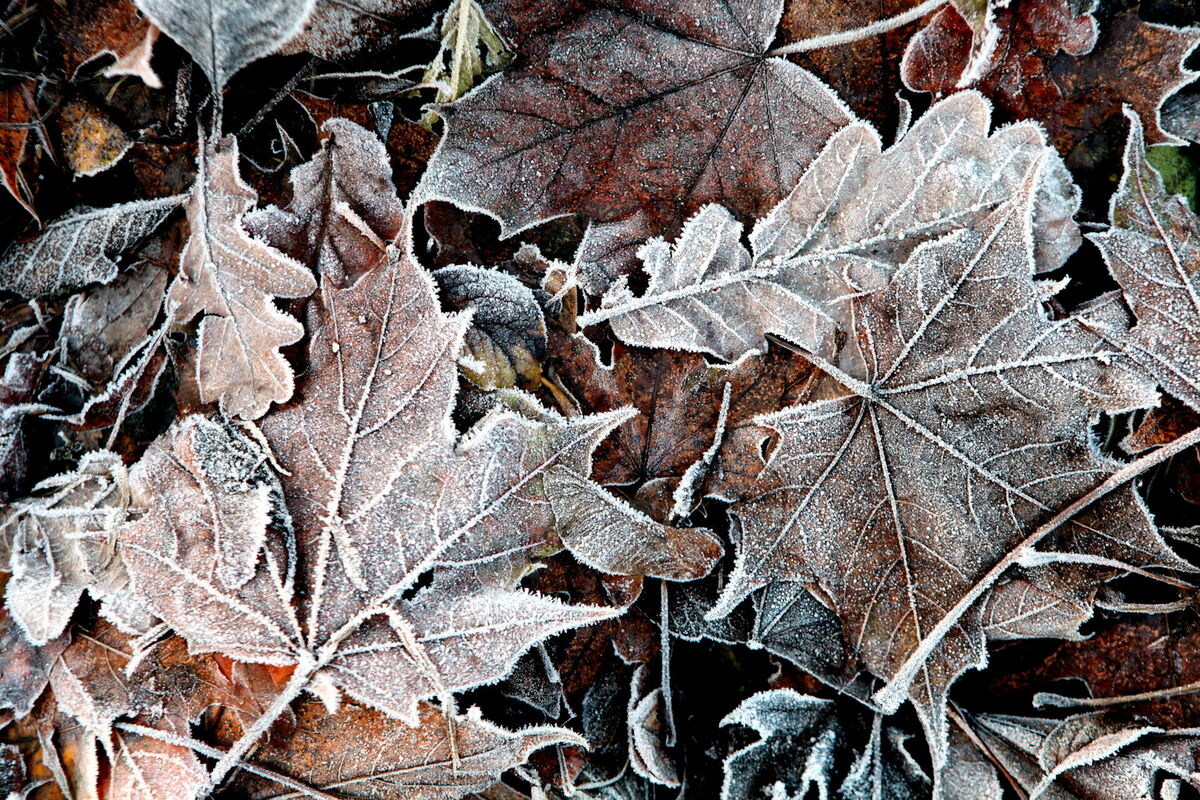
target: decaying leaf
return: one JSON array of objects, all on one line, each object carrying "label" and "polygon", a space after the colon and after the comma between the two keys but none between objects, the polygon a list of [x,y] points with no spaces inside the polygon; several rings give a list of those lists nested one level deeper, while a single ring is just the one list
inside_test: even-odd
[{"label": "decaying leaf", "polygon": [[[535,419],[498,407],[460,441],[449,421],[465,319],[442,316],[435,303],[432,280],[401,252],[386,266],[367,274],[350,288],[335,290],[327,283],[314,316],[307,374],[295,403],[264,418],[263,431],[282,472],[279,478],[295,530],[295,551],[260,503],[256,515],[214,539],[208,533],[222,504],[198,502],[207,493],[261,496],[268,455],[244,435],[203,420],[189,419],[153,446],[131,476],[136,500],[149,511],[121,532],[122,551],[139,596],[199,652],[216,652],[258,663],[298,666],[290,684],[263,719],[278,711],[322,673],[356,699],[414,723],[419,700],[498,680],[533,643],[554,633],[611,617],[609,608],[569,605],[515,588],[503,570],[486,582],[478,572],[499,561],[519,576],[525,560],[569,528],[553,510],[551,477],[587,479],[594,444],[625,417],[624,413],[566,419],[544,412]],[[685,533],[709,547],[686,567],[707,571],[721,552],[709,533],[699,530]],[[215,770],[219,778],[263,731],[257,724]],[[432,584],[411,594],[419,577],[432,569]],[[610,497],[612,514],[631,512]]]},{"label": "decaying leaf", "polygon": [[118,365],[126,355],[142,342],[159,313],[168,278],[164,270],[149,264],[142,264],[120,275],[111,283],[77,295],[65,310],[60,336],[67,357],[81,375],[94,384],[102,384],[112,378]]},{"label": "decaying leaf", "polygon": [[116,60],[103,72],[105,77],[128,75],[138,77],[150,88],[161,89],[163,83],[150,64],[159,30],[142,16],[131,0],[81,0],[68,4],[56,4],[47,8],[47,15],[63,49],[66,72],[73,78],[82,68],[103,57],[110,56]]},{"label": "decaying leaf", "polygon": [[1030,125],[1012,125],[990,134],[990,108],[980,95],[964,92],[933,106],[898,143],[884,152],[878,134],[865,122],[847,126],[835,134],[789,195],[750,233],[753,256],[741,244],[742,226],[725,207],[707,206],[688,222],[674,246],[656,238],[639,252],[651,281],[642,296],[635,296],[623,281],[610,287],[599,308],[579,317],[581,327],[608,320],[617,336],[630,344],[707,352],[732,362],[744,353],[764,350],[766,332],[780,335],[811,351],[832,357],[836,337],[844,332],[850,297],[882,287],[896,268],[919,245],[951,231],[975,226],[1026,182],[1038,182],[1035,222],[1038,269],[1055,269],[1078,245],[1079,233],[1071,218],[1080,200],[1062,164],[1046,146],[1038,129]]},{"label": "decaying leaf", "polygon": [[[561,728],[546,727],[530,728],[513,732],[495,726],[483,719],[476,707],[458,718],[455,728],[457,735],[457,764],[441,713],[427,703],[419,706],[419,722],[413,727],[366,708],[349,703],[331,716],[319,704],[308,702],[297,707],[294,733],[280,741],[270,740],[256,753],[255,761],[317,789],[359,798],[404,798],[408,800],[449,800],[489,787],[503,771],[526,761],[531,751],[554,744],[581,744],[582,739]],[[279,793],[278,785],[254,778],[242,783],[250,798],[272,798]],[[343,755],[330,759],[331,750]]]},{"label": "decaying leaf", "polygon": [[66,104],[59,117],[62,133],[64,155],[77,177],[88,177],[109,169],[121,159],[133,143],[121,128],[101,109],[86,101],[76,98]]},{"label": "decaying leaf", "polygon": [[[1118,352],[1077,318],[1050,320],[1041,304],[1055,288],[1033,282],[1033,245],[1029,224],[1035,188],[1029,180],[1018,195],[991,213],[975,230],[962,230],[917,248],[884,289],[852,298],[853,333],[865,364],[849,373],[823,360],[816,361],[848,394],[788,409],[759,420],[779,433],[780,441],[755,492],[732,508],[743,530],[738,562],[713,616],[727,613],[753,589],[783,578],[817,582],[842,620],[846,636],[869,669],[890,682],[874,699],[893,710],[907,691],[927,727],[935,768],[945,759],[945,690],[961,672],[986,661],[980,602],[965,604],[986,576],[1045,520],[1102,481],[1116,466],[1098,456],[1088,429],[1098,410],[1114,412],[1154,404],[1155,394]],[[1127,489],[1116,492],[1077,516],[1053,548],[1132,564],[1187,567],[1161,540],[1139,500]],[[943,637],[928,638],[953,608],[957,612]],[[1111,301],[1091,314],[1122,316]]]},{"label": "decaying leaf", "polygon": [[49,224],[33,240],[11,246],[0,259],[0,288],[30,298],[75,291],[93,283],[109,283],[116,275],[119,268],[113,259],[150,234],[184,198],[169,197],[155,200],[138,201],[97,209],[79,207]]},{"label": "decaying leaf", "polygon": [[27,143],[33,130],[40,124],[37,120],[38,112],[33,96],[34,81],[26,80],[11,83],[0,89],[0,115],[8,124],[0,130],[0,178],[11,197],[34,218],[39,219],[33,206],[29,188],[20,167],[26,153]]},{"label": "decaying leaf", "polygon": [[65,635],[41,646],[32,645],[10,611],[0,609],[0,710],[10,709],[19,718],[28,715],[47,684],[54,662],[69,643],[69,637]]},{"label": "decaying leaf", "polygon": [[427,16],[440,5],[433,0],[360,0],[354,3],[347,3],[340,0],[317,0],[307,23],[301,32],[283,46],[282,53],[306,51],[327,60],[336,61],[379,52],[418,35],[427,24]]},{"label": "decaying leaf", "polygon": [[415,195],[422,200],[443,200],[496,215],[508,234],[556,216],[576,213],[607,222],[644,210],[660,225],[673,226],[707,202],[720,202],[745,218],[762,214],[788,190],[831,133],[851,120],[850,112],[829,89],[807,71],[767,54],[783,5],[782,1],[716,3],[709,0],[691,0],[663,8],[628,1],[582,10],[564,2],[537,12],[510,2],[488,14],[497,25],[526,23],[513,66],[445,111],[448,131]]},{"label": "decaying leaf", "polygon": [[252,235],[261,237],[339,287],[386,261],[386,245],[396,239],[403,225],[403,207],[397,198],[387,151],[376,136],[358,124],[342,118],[333,118],[321,123],[322,146],[312,160],[292,171],[293,200],[287,209],[268,208],[246,214],[245,227]]},{"label": "decaying leaf", "polygon": [[246,233],[241,219],[256,201],[256,193],[239,177],[236,139],[205,150],[198,161],[198,177],[186,207],[192,233],[180,256],[179,272],[166,297],[178,320],[187,321],[201,314],[197,374],[203,402],[218,401],[224,413],[249,419],[261,417],[272,403],[284,403],[293,393],[293,372],[278,348],[297,342],[304,334],[303,326],[275,306],[274,297],[304,298],[317,288],[312,275],[304,266]]},{"label": "decaying leaf", "polygon": [[1124,175],[1110,206],[1111,229],[1089,236],[1100,248],[1138,322],[1123,343],[1165,389],[1195,409],[1200,411],[1200,242],[1200,221],[1191,211],[1185,198],[1168,194],[1159,175],[1147,161],[1140,117],[1127,109],[1130,130],[1124,158]]},{"label": "decaying leaf", "polygon": [[138,7],[160,29],[182,46],[207,75],[215,96],[219,97],[229,78],[247,64],[272,53],[300,31],[313,9],[315,0],[135,0]]}]

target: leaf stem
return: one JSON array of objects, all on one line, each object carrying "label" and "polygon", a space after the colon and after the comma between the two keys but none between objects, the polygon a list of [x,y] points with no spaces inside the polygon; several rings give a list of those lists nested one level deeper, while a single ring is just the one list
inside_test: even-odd
[{"label": "leaf stem", "polygon": [[1033,699],[1033,707],[1038,708],[1049,706],[1064,708],[1098,708],[1172,698],[1200,692],[1200,681],[1179,686],[1128,695],[1092,698],[1074,698],[1052,693],[1038,692]]},{"label": "leaf stem", "polygon": [[975,603],[1009,568],[1018,564],[1028,557],[1039,542],[1090,505],[1158,464],[1191,447],[1200,443],[1200,427],[1155,451],[1132,462],[1112,474],[1106,480],[1062,510],[1032,533],[999,561],[977,582],[973,585],[919,643],[888,683],[874,695],[873,700],[889,712],[898,708],[917,672],[951,629]]},{"label": "leaf stem", "polygon": [[768,52],[768,56],[781,56],[856,42],[890,31],[908,24],[930,13],[945,4],[947,0],[927,0],[916,6],[895,16],[879,20],[862,27],[836,33],[809,38],[785,45]]}]

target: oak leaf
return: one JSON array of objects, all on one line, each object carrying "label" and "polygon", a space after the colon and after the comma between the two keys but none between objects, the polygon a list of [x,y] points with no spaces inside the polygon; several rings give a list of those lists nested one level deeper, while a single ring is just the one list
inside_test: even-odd
[{"label": "oak leaf", "polygon": [[443,200],[498,216],[506,235],[569,212],[608,222],[644,210],[661,226],[671,228],[707,202],[722,202],[736,214],[751,218],[764,212],[791,186],[828,136],[853,117],[833,92],[808,72],[768,53],[784,2],[691,0],[662,8],[629,1],[594,8],[565,3],[539,8],[515,2],[492,4],[484,9],[505,36],[519,28],[514,65],[442,112],[448,130],[414,196],[422,200]]},{"label": "oak leaf", "polygon": [[756,225],[750,234],[753,256],[741,244],[742,226],[726,208],[708,205],[689,221],[674,246],[658,238],[646,243],[640,254],[651,281],[642,296],[634,296],[624,281],[611,286],[598,308],[579,317],[581,327],[608,320],[615,334],[629,344],[706,352],[731,361],[748,352],[762,351],[766,332],[780,335],[812,351],[830,355],[846,321],[847,297],[884,286],[894,270],[918,245],[951,231],[976,225],[1027,181],[1038,182],[1035,222],[1038,267],[1054,270],[1079,245],[1079,232],[1071,218],[1080,200],[1061,161],[1049,151],[1035,125],[1013,125],[989,134],[990,108],[976,93],[962,93],[934,105],[896,144],[884,151],[874,128],[859,122],[838,130],[786,198]]},{"label": "oak leaf", "polygon": [[191,234],[180,256],[179,273],[168,291],[167,303],[182,322],[201,314],[197,374],[203,402],[218,401],[225,414],[251,419],[262,417],[272,402],[281,403],[292,397],[294,374],[278,348],[295,343],[304,335],[303,325],[274,306],[274,297],[299,298],[311,294],[317,287],[311,273],[303,266],[259,240],[252,238],[242,226],[242,218],[253,206],[257,195],[239,176],[237,143],[232,137],[223,144],[204,149],[198,161],[199,174],[186,207]]},{"label": "oak leaf", "polygon": [[[961,672],[986,660],[981,596],[989,587],[984,578],[1043,522],[1104,480],[1117,467],[1098,455],[1088,430],[1097,413],[1152,405],[1156,395],[1123,355],[1078,318],[1051,320],[1041,306],[1055,287],[1035,283],[1030,218],[1035,190],[1031,178],[1014,198],[994,211],[973,230],[961,230],[917,248],[884,289],[852,298],[853,333],[866,362],[849,372],[813,357],[848,393],[759,418],[781,436],[757,489],[732,507],[743,532],[737,563],[713,616],[727,613],[756,588],[784,578],[816,583],[842,620],[846,636],[868,668],[889,682],[873,699],[893,710],[907,691],[927,727],[935,769],[944,763],[946,742],[943,714],[946,689]],[[1163,542],[1132,490],[1125,486],[1075,517],[1055,544],[1060,552],[1026,560],[1029,565],[1079,556],[1128,564],[1188,568]],[[1088,313],[1124,320],[1111,300]]]},{"label": "oak leaf", "polygon": [[1110,205],[1111,229],[1088,236],[1099,246],[1138,323],[1123,340],[1130,352],[1168,392],[1200,411],[1200,251],[1196,242],[1200,234],[1200,221],[1190,210],[1186,198],[1170,195],[1146,157],[1142,125],[1139,116],[1126,109],[1130,129],[1124,157],[1124,175]]}]

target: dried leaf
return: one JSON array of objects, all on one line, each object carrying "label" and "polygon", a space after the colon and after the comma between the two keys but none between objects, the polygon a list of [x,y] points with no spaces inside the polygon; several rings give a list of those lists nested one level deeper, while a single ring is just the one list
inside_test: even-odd
[{"label": "dried leaf", "polygon": [[13,199],[35,219],[39,219],[33,206],[31,193],[20,168],[25,152],[30,133],[40,125],[33,93],[36,84],[31,79],[12,83],[0,89],[0,118],[9,124],[0,129],[0,180]]},{"label": "dried leaf", "polygon": [[835,339],[847,322],[847,297],[879,288],[918,245],[956,229],[973,227],[1028,180],[1039,181],[1035,226],[1039,269],[1057,268],[1079,243],[1079,232],[1071,219],[1079,198],[1060,160],[1048,151],[1036,127],[1016,124],[989,135],[990,109],[979,94],[964,93],[934,105],[896,145],[884,152],[875,130],[860,122],[842,129],[830,141],[787,198],[758,223],[750,235],[753,257],[741,246],[742,227],[724,207],[708,206],[690,220],[674,246],[655,238],[639,252],[651,281],[639,298],[622,282],[608,289],[600,308],[579,317],[581,327],[608,320],[617,336],[631,344],[706,352],[733,362],[744,353],[763,351],[765,333],[779,334],[809,350],[832,358]]},{"label": "dried leaf", "polygon": [[94,384],[102,384],[112,378],[118,364],[144,340],[160,309],[168,278],[165,271],[151,264],[142,264],[119,275],[112,283],[80,294],[68,304],[60,331],[60,338],[67,356],[83,377]]},{"label": "dried leaf", "polygon": [[692,0],[659,9],[628,1],[580,11],[566,3],[532,11],[512,2],[487,11],[498,27],[524,29],[513,66],[443,112],[448,130],[415,196],[422,200],[444,200],[497,215],[506,235],[557,216],[575,212],[600,221],[611,221],[644,210],[661,226],[672,227],[707,202],[722,202],[738,215],[752,217],[764,212],[793,184],[828,135],[851,120],[851,114],[836,96],[810,73],[767,53],[782,9],[782,0],[762,4],[743,0],[723,5],[706,0]]},{"label": "dried leaf", "polygon": [[63,152],[76,177],[88,177],[104,171],[115,165],[134,143],[105,112],[89,102],[76,98],[66,104],[59,117],[62,132]]},{"label": "dried leaf", "polygon": [[337,61],[367,54],[375,54],[403,43],[405,39],[419,35],[431,11],[440,5],[432,0],[361,0],[352,4],[335,0],[318,0],[304,29],[281,49],[283,53],[290,53],[306,51],[328,61]]},{"label": "dried leaf", "polygon": [[315,0],[135,0],[138,7],[159,28],[183,47],[208,77],[214,94],[218,97],[230,77],[251,62],[271,54],[300,31],[313,9]]},{"label": "dried leaf", "polygon": [[311,294],[317,286],[310,272],[298,263],[248,234],[240,221],[256,200],[255,192],[238,176],[238,146],[232,137],[220,146],[207,150],[198,161],[199,174],[186,208],[192,233],[180,256],[179,275],[172,284],[166,302],[175,306],[175,318],[186,322],[201,313],[197,374],[203,402],[219,401],[223,413],[248,419],[261,417],[272,403],[284,403],[293,393],[293,372],[278,348],[295,343],[304,335],[303,326],[274,306],[274,297],[299,298]]},{"label": "dried leaf", "polygon": [[1138,323],[1122,340],[1136,360],[1146,368],[1164,388],[1196,410],[1200,410],[1200,251],[1195,240],[1200,234],[1200,221],[1191,211],[1185,198],[1168,194],[1157,171],[1147,162],[1141,123],[1136,113],[1125,111],[1131,127],[1124,157],[1124,175],[1110,206],[1111,229],[1089,236],[1100,248]]},{"label": "dried leaf", "polygon": [[[485,72],[496,72],[511,58],[511,53],[476,0],[452,0],[442,19],[440,49],[424,73],[423,83],[439,85],[436,97],[437,103],[450,103],[465,95]],[[431,123],[437,116],[428,111],[422,122]]]},{"label": "dried leaf", "polygon": [[115,551],[116,528],[126,520],[129,499],[124,467],[119,456],[105,450],[86,454],[76,471],[50,478],[35,487],[40,496],[12,503],[0,517],[0,534],[10,541],[11,554],[8,569],[13,573],[5,593],[7,608],[34,644],[42,645],[61,635],[85,589],[97,599],[111,601],[110,612],[119,617],[139,617],[127,603],[126,573]]},{"label": "dried leaf", "polygon": [[[1118,411],[1154,403],[1155,395],[1115,351],[1076,318],[1050,320],[1040,304],[1054,288],[1035,284],[1030,222],[1034,188],[1030,180],[1019,195],[992,213],[977,229],[960,231],[918,248],[884,290],[852,298],[853,333],[867,362],[852,374],[818,360],[849,394],[796,407],[759,419],[782,437],[757,490],[732,508],[743,528],[738,562],[713,616],[729,612],[750,591],[780,579],[815,581],[842,620],[846,636],[868,668],[890,682],[875,700],[894,709],[907,689],[928,731],[935,769],[945,762],[944,706],[946,688],[963,671],[986,660],[980,603],[956,618],[944,637],[926,642],[929,631],[1042,522],[1102,481],[1116,466],[1099,457],[1088,430],[1098,410]],[[1160,539],[1140,502],[1127,488],[1113,493],[1075,518],[1054,549],[1100,556],[1130,564],[1187,567]],[[1091,314],[1110,313],[1122,318],[1111,302]],[[930,658],[912,656],[918,647],[932,648]]]},{"label": "dried leaf", "polygon": [[386,245],[397,238],[403,225],[403,209],[393,185],[387,150],[374,134],[348,119],[332,118],[321,123],[321,147],[312,160],[292,171],[293,200],[285,211],[271,207],[245,215],[245,229],[304,264],[340,288],[386,261]]},{"label": "dried leaf", "polygon": [[132,247],[152,232],[184,198],[169,197],[155,200],[138,201],[97,209],[78,207],[52,222],[33,240],[11,246],[0,259],[0,288],[29,297],[38,297],[76,291],[92,283],[109,283],[117,276],[118,267],[114,258]]},{"label": "dried leaf", "polygon": [[1039,120],[1064,155],[1107,120],[1117,116],[1125,103],[1137,110],[1151,143],[1180,142],[1159,125],[1162,102],[1196,76],[1183,65],[1200,40],[1200,30],[1142,22],[1134,9],[1115,15],[1097,36],[1095,20],[1068,0],[1020,0],[996,11],[1000,40],[988,68],[978,75],[968,72],[966,65],[973,34],[957,13],[945,8],[912,42],[903,62],[903,78],[910,88],[932,91],[937,97],[968,85],[980,89],[1011,118]]},{"label": "dried leaf", "polygon": [[64,635],[42,646],[32,645],[11,613],[6,610],[0,610],[0,710],[9,709],[19,718],[27,716],[47,685],[51,669],[56,659],[69,642],[69,637]]},{"label": "dried leaf", "polygon": [[[330,717],[318,703],[304,703],[298,707],[294,732],[286,738],[268,740],[255,756],[255,761],[320,790],[358,798],[403,798],[407,800],[452,800],[489,787],[502,772],[525,761],[532,751],[557,743],[583,744],[578,736],[562,728],[540,727],[511,732],[490,724],[474,708],[457,720],[457,765],[453,760],[441,712],[424,703],[419,707],[419,722],[413,727],[366,708],[349,704]],[[261,779],[241,780],[241,786],[250,798],[275,797],[280,787]],[[330,752],[340,753],[340,758],[330,759]]]},{"label": "dried leaf", "polygon": [[106,77],[128,75],[140,78],[151,89],[162,89],[161,81],[151,66],[152,51],[159,30],[141,15],[131,0],[78,0],[71,3],[48,6],[45,10],[64,53],[64,65],[69,77],[76,77],[81,68],[102,57],[111,56],[116,60],[102,73]]}]

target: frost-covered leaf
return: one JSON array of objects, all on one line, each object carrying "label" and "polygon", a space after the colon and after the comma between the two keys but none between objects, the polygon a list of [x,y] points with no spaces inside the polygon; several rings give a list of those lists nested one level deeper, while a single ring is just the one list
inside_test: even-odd
[{"label": "frost-covered leaf", "polygon": [[170,197],[157,200],[139,201],[98,209],[79,207],[51,223],[33,240],[13,245],[0,259],[0,288],[29,297],[38,297],[75,291],[93,283],[109,283],[117,274],[117,265],[113,259],[151,233],[184,198]]},{"label": "frost-covered leaf", "polygon": [[444,306],[451,310],[472,309],[471,324],[466,333],[461,367],[468,378],[482,388],[537,388],[541,374],[541,363],[546,354],[546,326],[542,311],[532,290],[510,275],[494,270],[467,265],[456,265],[437,270],[434,275]]},{"label": "frost-covered leaf", "polygon": [[299,32],[313,9],[315,0],[135,0],[138,7],[157,26],[187,51],[208,77],[214,94],[219,97],[228,79],[246,65],[273,52]]},{"label": "frost-covered leaf", "polygon": [[6,606],[33,644],[43,645],[61,634],[86,589],[95,599],[111,601],[111,613],[122,617],[128,597],[126,573],[116,553],[116,530],[127,518],[129,498],[125,469],[118,455],[104,450],[85,455],[77,470],[41,482],[34,497],[12,503],[0,515],[0,535],[8,540],[11,561],[4,568],[12,573],[5,591]]},{"label": "frost-covered leaf", "polygon": [[428,27],[428,17],[442,4],[437,0],[358,0],[352,4],[342,0],[318,0],[303,30],[282,48],[282,52],[287,53],[306,51],[326,60],[335,61],[354,58],[366,54],[375,55],[400,43],[405,39],[418,36]]},{"label": "frost-covered leaf", "polygon": [[1110,206],[1111,229],[1088,236],[1099,246],[1138,322],[1124,341],[1130,352],[1167,390],[1196,410],[1200,410],[1200,225],[1184,197],[1170,195],[1164,188],[1161,177],[1147,161],[1141,121],[1133,112],[1127,111],[1130,128],[1124,159],[1124,175]]},{"label": "frost-covered leaf", "polygon": [[403,226],[403,210],[392,181],[392,170],[385,147],[373,133],[345,118],[332,118],[321,124],[321,148],[310,161],[291,171],[293,198],[287,209],[268,208],[247,214],[244,220],[246,229],[304,264],[339,287],[386,261],[386,245],[395,239]]},{"label": "frost-covered leaf", "polygon": [[109,169],[119,162],[134,143],[104,110],[87,101],[77,98],[67,103],[59,118],[64,154],[76,177],[89,177]]},{"label": "frost-covered leaf", "polygon": [[[423,83],[438,85],[437,103],[450,103],[464,96],[485,72],[494,72],[502,68],[512,55],[477,0],[452,0],[442,19],[440,49],[424,73]],[[434,115],[426,113],[424,121],[431,122]]]},{"label": "frost-covered leaf", "polygon": [[1194,759],[1200,743],[1193,731],[1179,733],[1100,714],[1084,714],[1061,720],[982,714],[969,717],[976,732],[1003,768],[1031,795],[1050,800],[1156,800],[1161,779],[1165,774],[1200,789]]},{"label": "frost-covered leaf", "polygon": [[733,752],[724,760],[725,777],[721,795],[722,800],[756,800],[767,797],[783,800],[803,800],[814,787],[818,796],[851,800],[916,800],[929,796],[930,781],[904,746],[905,735],[891,727],[883,728],[880,717],[875,715],[872,724],[863,725],[857,714],[834,701],[803,695],[789,689],[764,691],[750,697],[722,721],[723,726],[737,725],[753,729],[761,738]]},{"label": "frost-covered leaf", "polygon": [[853,123],[835,134],[789,195],[755,226],[750,235],[753,256],[741,244],[742,226],[726,208],[708,205],[689,221],[674,246],[659,239],[650,240],[640,252],[650,279],[646,291],[636,297],[622,281],[607,290],[600,307],[580,317],[581,327],[608,320],[619,339],[631,344],[706,352],[731,361],[748,352],[763,351],[765,333],[779,334],[811,351],[833,357],[835,337],[847,326],[849,297],[884,286],[898,265],[920,244],[954,230],[973,227],[1026,182],[1038,181],[1035,233],[1039,269],[1055,269],[1078,245],[1079,233],[1071,218],[1080,200],[1061,161],[1048,149],[1035,125],[1013,125],[990,134],[990,106],[976,93],[963,93],[934,105],[897,144],[883,152],[879,136],[867,123]]},{"label": "frost-covered leaf", "polygon": [[[781,436],[758,487],[733,507],[743,532],[738,561],[713,615],[725,614],[754,589],[782,579],[815,582],[842,620],[846,638],[869,669],[890,683],[874,698],[887,709],[897,706],[907,690],[926,725],[936,768],[945,760],[945,690],[963,670],[981,665],[986,658],[981,602],[969,602],[978,584],[1040,524],[1105,479],[1116,467],[1098,454],[1089,429],[1100,409],[1112,412],[1153,404],[1157,397],[1122,355],[1076,317],[1052,320],[1041,305],[1057,287],[1035,283],[1030,220],[1034,197],[1032,176],[1019,193],[971,230],[961,230],[917,248],[886,288],[851,299],[853,333],[865,362],[846,371],[819,360],[847,394],[759,418]],[[1132,564],[1188,568],[1162,541],[1137,497],[1126,486],[1076,516],[1050,548]],[[1123,325],[1123,314],[1110,299],[1089,312],[1089,319],[1108,316],[1112,325]],[[940,636],[929,633],[952,613]]]},{"label": "frost-covered leaf", "polygon": [[[608,618],[619,611],[565,602],[513,588],[531,555],[568,538],[570,523],[556,518],[548,474],[587,477],[592,449],[626,414],[563,418],[523,401],[531,416],[498,406],[461,439],[451,421],[465,317],[445,317],[436,304],[432,279],[404,253],[395,253],[391,262],[342,290],[326,284],[314,313],[307,372],[294,403],[265,417],[261,429],[275,457],[295,532],[294,584],[289,536],[263,514],[229,529],[230,537],[212,536],[214,505],[198,499],[213,488],[253,495],[265,485],[270,455],[248,435],[210,422],[186,421],[157,443],[133,472],[135,494],[144,482],[147,514],[121,532],[122,552],[140,596],[198,652],[214,651],[252,662],[299,665],[274,714],[320,673],[358,700],[415,723],[419,700],[499,680],[531,645],[555,633]],[[231,751],[227,766],[263,731],[260,725]],[[610,514],[628,510],[612,497]],[[432,581],[422,589],[417,581],[432,570]]]},{"label": "frost-covered leaf", "polygon": [[654,685],[651,671],[644,663],[634,670],[626,712],[630,765],[635,773],[659,785],[670,787],[681,787],[679,771],[668,752],[665,741],[669,724],[665,717],[667,710],[663,695],[663,687]]},{"label": "frost-covered leaf", "polygon": [[199,173],[186,209],[192,232],[180,256],[180,272],[171,286],[166,300],[178,319],[185,322],[201,314],[197,374],[203,402],[219,401],[223,413],[250,419],[261,417],[272,403],[288,401],[293,391],[293,371],[278,349],[301,339],[304,326],[275,307],[275,297],[298,298],[311,294],[317,285],[307,268],[262,242],[251,237],[242,226],[242,218],[255,204],[256,194],[239,176],[237,142],[231,138],[201,154],[198,163]]},{"label": "frost-covered leaf", "polygon": [[995,24],[999,39],[989,63],[981,70],[972,70],[968,63],[974,34],[957,13],[946,8],[912,41],[903,61],[903,78],[908,87],[933,92],[937,97],[967,86],[979,89],[1011,118],[1039,120],[1064,155],[1105,122],[1119,115],[1123,105],[1129,104],[1139,114],[1151,143],[1181,142],[1161,127],[1160,113],[1163,102],[1196,75],[1183,64],[1200,40],[1200,30],[1143,22],[1135,8],[1112,16],[1099,29],[1086,5],[1064,0],[1019,0],[997,6]]},{"label": "frost-covered leaf", "polygon": [[69,643],[69,637],[65,635],[41,646],[33,645],[26,636],[22,628],[6,608],[0,611],[0,711],[10,709],[18,719],[29,714],[48,682],[51,669],[58,656]]},{"label": "frost-covered leaf", "polygon": [[119,362],[145,338],[160,309],[168,278],[166,271],[150,264],[143,264],[119,276],[112,283],[77,295],[67,306],[60,332],[60,340],[72,365],[91,383],[103,383],[112,377]]},{"label": "frost-covered leaf", "polygon": [[744,217],[758,216],[778,200],[815,156],[826,137],[853,118],[841,101],[812,74],[780,58],[766,57],[784,2],[689,0],[659,7],[626,0],[601,6],[505,3],[488,14],[497,27],[522,29],[515,64],[444,111],[448,131],[414,195],[422,200],[445,200],[497,216],[508,234],[556,216],[575,213],[606,222],[644,210],[660,225],[672,227],[707,202],[720,202]]},{"label": "frost-covered leaf", "polygon": [[[562,728],[540,727],[509,731],[486,722],[475,707],[457,719],[457,765],[449,743],[441,713],[427,704],[420,704],[418,725],[413,727],[357,705],[347,705],[331,716],[319,704],[308,702],[297,707],[294,733],[269,741],[255,753],[255,762],[323,791],[368,800],[402,797],[406,800],[452,800],[489,787],[503,771],[523,763],[534,750],[554,744],[582,744],[580,737]],[[253,798],[266,798],[278,795],[279,785],[249,776],[235,784]]]}]

